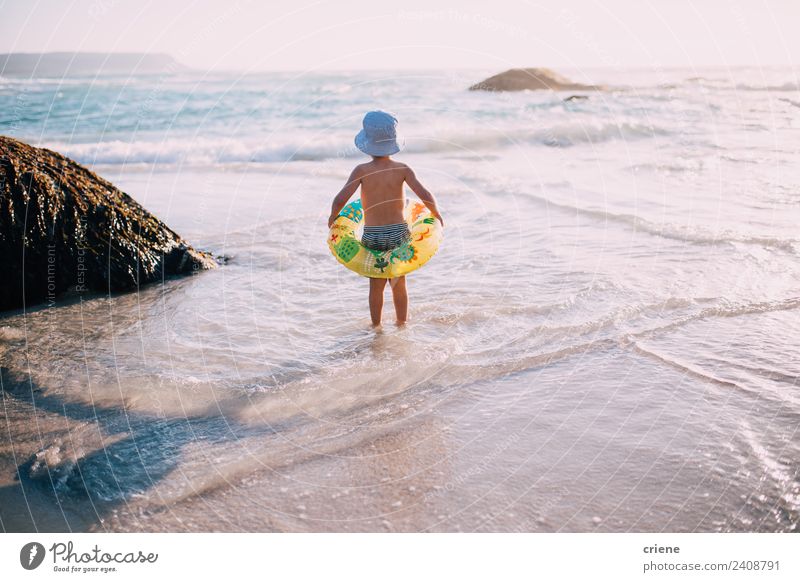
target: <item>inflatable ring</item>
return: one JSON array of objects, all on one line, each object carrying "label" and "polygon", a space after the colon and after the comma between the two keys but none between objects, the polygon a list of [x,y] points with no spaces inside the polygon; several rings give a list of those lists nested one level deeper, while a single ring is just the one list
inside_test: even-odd
[{"label": "inflatable ring", "polygon": [[347,268],[365,277],[386,279],[403,276],[419,268],[429,261],[437,251],[443,235],[441,223],[431,215],[430,211],[423,203],[416,201],[407,201],[404,211],[404,217],[411,233],[410,239],[399,246],[385,251],[377,251],[364,246],[357,233],[364,216],[361,200],[358,199],[344,207],[332,225],[328,238],[329,249],[336,259]]}]

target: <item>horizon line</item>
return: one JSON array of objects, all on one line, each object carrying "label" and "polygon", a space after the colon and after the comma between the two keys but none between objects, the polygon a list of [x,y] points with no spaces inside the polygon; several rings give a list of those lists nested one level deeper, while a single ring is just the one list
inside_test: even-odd
[{"label": "horizon line", "polygon": [[24,51],[0,53],[0,59],[15,55],[28,56],[63,55],[93,55],[116,56],[121,55],[147,57],[160,56],[169,58],[185,70],[174,73],[188,72],[207,73],[237,73],[241,74],[256,73],[327,72],[382,72],[394,70],[411,71],[437,71],[460,70],[468,71],[493,70],[500,72],[512,69],[534,68],[543,69],[580,69],[603,70],[659,70],[715,68],[721,69],[744,68],[784,68],[800,70],[800,65],[785,63],[729,63],[709,62],[697,64],[670,63],[646,64],[609,64],[605,63],[585,64],[560,64],[514,65],[501,70],[486,66],[479,67],[458,65],[428,66],[396,66],[384,68],[365,67],[321,68],[316,67],[258,68],[237,68],[223,67],[206,69],[185,64],[170,53],[162,51],[147,52],[137,51],[89,51],[56,50],[40,52]]}]

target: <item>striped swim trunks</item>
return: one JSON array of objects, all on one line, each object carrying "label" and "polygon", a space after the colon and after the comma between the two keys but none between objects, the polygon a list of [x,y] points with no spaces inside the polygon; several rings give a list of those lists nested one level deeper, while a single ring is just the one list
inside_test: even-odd
[{"label": "striped swim trunks", "polygon": [[401,223],[376,226],[369,226],[365,225],[361,241],[364,246],[375,251],[387,251],[403,244],[410,238],[410,232],[407,223]]}]

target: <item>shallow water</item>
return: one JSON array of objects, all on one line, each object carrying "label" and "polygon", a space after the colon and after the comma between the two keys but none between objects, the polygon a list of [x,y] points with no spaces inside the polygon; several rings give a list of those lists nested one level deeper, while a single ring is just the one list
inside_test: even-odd
[{"label": "shallow water", "polygon": [[[593,73],[616,90],[567,104],[556,94],[486,95],[462,91],[484,73],[295,77],[291,75],[86,81],[68,84],[0,81],[0,100],[13,105],[25,94],[27,113],[2,131],[65,151],[119,185],[194,244],[230,258],[224,268],[121,295],[9,315],[0,321],[4,423],[0,449],[0,519],[5,530],[258,531],[793,531],[800,520],[800,392],[800,279],[797,73],[789,70],[742,70]],[[369,329],[366,282],[335,263],[324,242],[330,200],[359,158],[349,148],[362,111],[379,106],[394,110],[406,130],[406,160],[440,199],[447,223],[444,245],[432,262],[409,278],[411,321],[401,330],[388,323],[380,331]]]}]

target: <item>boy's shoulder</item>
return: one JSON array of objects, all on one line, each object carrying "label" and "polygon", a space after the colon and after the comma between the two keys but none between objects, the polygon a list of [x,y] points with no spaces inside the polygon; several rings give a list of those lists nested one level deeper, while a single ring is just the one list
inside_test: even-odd
[{"label": "boy's shoulder", "polygon": [[[368,161],[355,166],[354,172],[361,174],[368,173],[378,166],[374,161]],[[410,168],[407,164],[395,160],[391,160],[391,167],[395,169],[410,170]],[[385,165],[381,167],[385,169]]]},{"label": "boy's shoulder", "polygon": [[407,164],[395,160],[391,160],[392,168],[395,170],[400,170],[405,171],[410,169],[410,168]]},{"label": "boy's shoulder", "polygon": [[350,173],[350,178],[361,178],[370,171],[367,167],[369,164],[369,162],[366,162],[362,164],[357,164]]},{"label": "boy's shoulder", "polygon": [[361,176],[368,172],[369,166],[371,162],[366,162],[364,163],[358,164],[352,169],[352,174],[356,176]]}]

